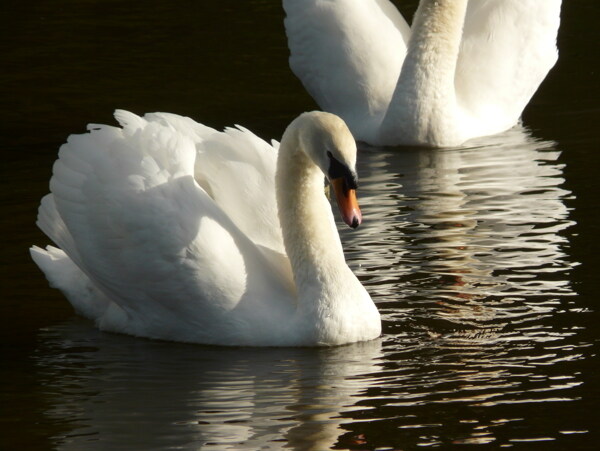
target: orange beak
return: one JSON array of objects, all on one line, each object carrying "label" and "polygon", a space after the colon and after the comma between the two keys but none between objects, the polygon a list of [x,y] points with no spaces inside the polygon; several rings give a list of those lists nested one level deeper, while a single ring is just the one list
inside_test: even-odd
[{"label": "orange beak", "polygon": [[355,190],[353,189],[347,189],[343,176],[339,178],[333,179],[331,181],[335,194],[339,210],[345,223],[352,228],[358,227],[362,221],[362,215],[358,203]]}]

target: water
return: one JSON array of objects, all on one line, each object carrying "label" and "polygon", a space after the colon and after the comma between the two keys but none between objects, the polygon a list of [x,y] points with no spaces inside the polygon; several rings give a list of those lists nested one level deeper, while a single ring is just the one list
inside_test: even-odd
[{"label": "water", "polygon": [[[524,114],[524,127],[456,149],[438,150],[363,148],[359,156],[360,196],[365,222],[358,230],[341,230],[348,260],[383,314],[383,337],[372,342],[331,349],[227,349],[152,341],[98,332],[89,322],[75,317],[63,296],[51,289],[26,254],[30,244],[47,244],[47,239],[34,227],[36,207],[46,188],[57,147],[69,133],[82,131],[86,122],[111,122],[110,113],[116,106],[139,112],[163,110],[189,115],[217,128],[239,122],[266,138],[279,138],[286,124],[299,112],[316,107],[289,70],[279,3],[262,1],[181,2],[87,2],[5,3],[6,20],[0,45],[9,65],[1,75],[0,120],[4,145],[1,186],[3,253],[2,259],[0,433],[0,449],[398,449],[470,446],[525,449],[594,449],[598,439],[597,401],[599,397],[597,312],[598,148],[599,90],[597,52],[598,35],[593,19],[600,11],[596,1],[566,1],[560,38],[561,60]],[[415,1],[402,3],[403,12],[414,10]]]}]

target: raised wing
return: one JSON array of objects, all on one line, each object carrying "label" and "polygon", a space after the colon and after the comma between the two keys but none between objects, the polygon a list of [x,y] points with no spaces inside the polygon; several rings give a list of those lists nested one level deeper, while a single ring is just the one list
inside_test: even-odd
[{"label": "raised wing", "polygon": [[[205,339],[190,336],[191,341],[210,341],[212,328],[217,321],[220,326],[236,319],[235,315],[222,315],[232,311],[259,310],[257,305],[270,296],[275,308],[289,297],[288,282],[264,254],[195,180],[196,146],[193,138],[158,121],[148,121],[121,110],[116,116],[124,128],[91,125],[89,134],[71,136],[61,148],[51,181],[51,192],[40,211],[39,225],[65,252],[97,288],[126,313],[132,313],[126,330],[134,334],[136,325],[140,327],[139,334],[172,337],[173,324],[178,323],[181,330],[206,335]],[[108,324],[107,328],[119,331],[119,324]],[[169,321],[172,312],[176,312],[177,323]],[[189,321],[188,327],[181,323],[182,318]],[[240,334],[241,327],[231,328]]]},{"label": "raised wing", "polygon": [[455,82],[459,102],[473,117],[494,118],[494,123],[498,123],[498,129],[490,132],[500,131],[514,125],[518,120],[523,110],[543,80],[558,58],[556,39],[559,26],[561,0],[470,0],[468,5]]},{"label": "raised wing", "polygon": [[278,218],[275,191],[275,176],[278,142],[270,145],[243,127],[229,128],[222,132],[218,132],[191,119],[168,113],[153,113],[145,116],[146,119],[164,124],[193,139],[197,151],[194,175],[196,180],[235,224],[256,244],[284,253],[283,242]]},{"label": "raised wing", "polygon": [[363,128],[371,129],[383,118],[395,88],[406,51],[406,43],[410,34],[408,25],[394,6],[387,0],[338,0],[334,1],[312,0],[284,0],[283,4],[286,14],[285,25],[290,51],[290,67],[322,109],[340,115],[355,133]]}]

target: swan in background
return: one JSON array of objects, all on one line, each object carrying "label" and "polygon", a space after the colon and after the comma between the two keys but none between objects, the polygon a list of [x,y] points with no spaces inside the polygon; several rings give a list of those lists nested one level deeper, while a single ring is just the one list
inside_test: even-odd
[{"label": "swan in background", "polygon": [[218,132],[186,117],[163,113],[148,114],[144,118],[119,110],[114,115],[122,127],[90,124],[88,134],[74,135],[61,147],[50,184],[51,193],[42,199],[37,224],[59,247],[31,247],[31,255],[53,286],[61,290],[80,314],[94,320],[100,329],[158,339],[209,344],[261,346],[305,346],[335,345],[372,339],[381,335],[380,315],[367,292],[347,266],[330,206],[323,189],[324,175],[332,182],[344,221],[354,229],[362,222],[356,198],[356,144],[344,121],[332,114],[319,112],[303,113],[287,127],[280,144],[270,145],[241,127]]},{"label": "swan in background", "polygon": [[357,140],[374,145],[414,145],[436,147],[457,146],[472,138],[499,133],[517,124],[524,108],[558,58],[556,40],[560,19],[561,0],[420,0],[411,28],[389,0],[282,0],[286,14],[285,25],[290,51],[290,66],[320,107],[343,117]]}]

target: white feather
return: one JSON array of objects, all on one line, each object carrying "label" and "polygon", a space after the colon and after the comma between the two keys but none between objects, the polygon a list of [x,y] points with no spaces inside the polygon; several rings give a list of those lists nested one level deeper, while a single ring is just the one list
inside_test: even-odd
[{"label": "white feather", "polygon": [[[321,221],[326,224],[324,236],[312,238],[316,247],[322,246],[322,256],[304,256],[294,277],[286,251],[295,244],[284,246],[275,196],[277,150],[242,127],[219,132],[186,118],[170,114],[150,114],[144,118],[119,110],[115,116],[123,128],[92,124],[89,134],[74,135],[61,147],[50,184],[52,193],[42,199],[37,224],[61,249],[32,247],[31,254],[53,286],[62,290],[78,312],[95,320],[101,329],[154,338],[201,343],[236,345],[312,345],[337,344],[375,338],[380,332],[379,316],[367,293],[345,264],[329,206],[302,229],[316,229]],[[302,122],[308,131],[298,127],[298,133],[309,133],[320,115],[315,112]],[[303,288],[295,284],[308,267],[319,274],[313,281],[302,280]],[[296,154],[296,132],[290,133],[286,152]],[[354,161],[355,145],[346,128],[350,150],[348,161]],[[316,205],[323,206],[322,173],[320,189],[316,191]],[[300,308],[302,304],[328,306],[324,311]],[[325,268],[323,262],[334,262],[332,269]],[[293,180],[281,190],[293,189]],[[343,276],[338,280],[328,272]]]}]

